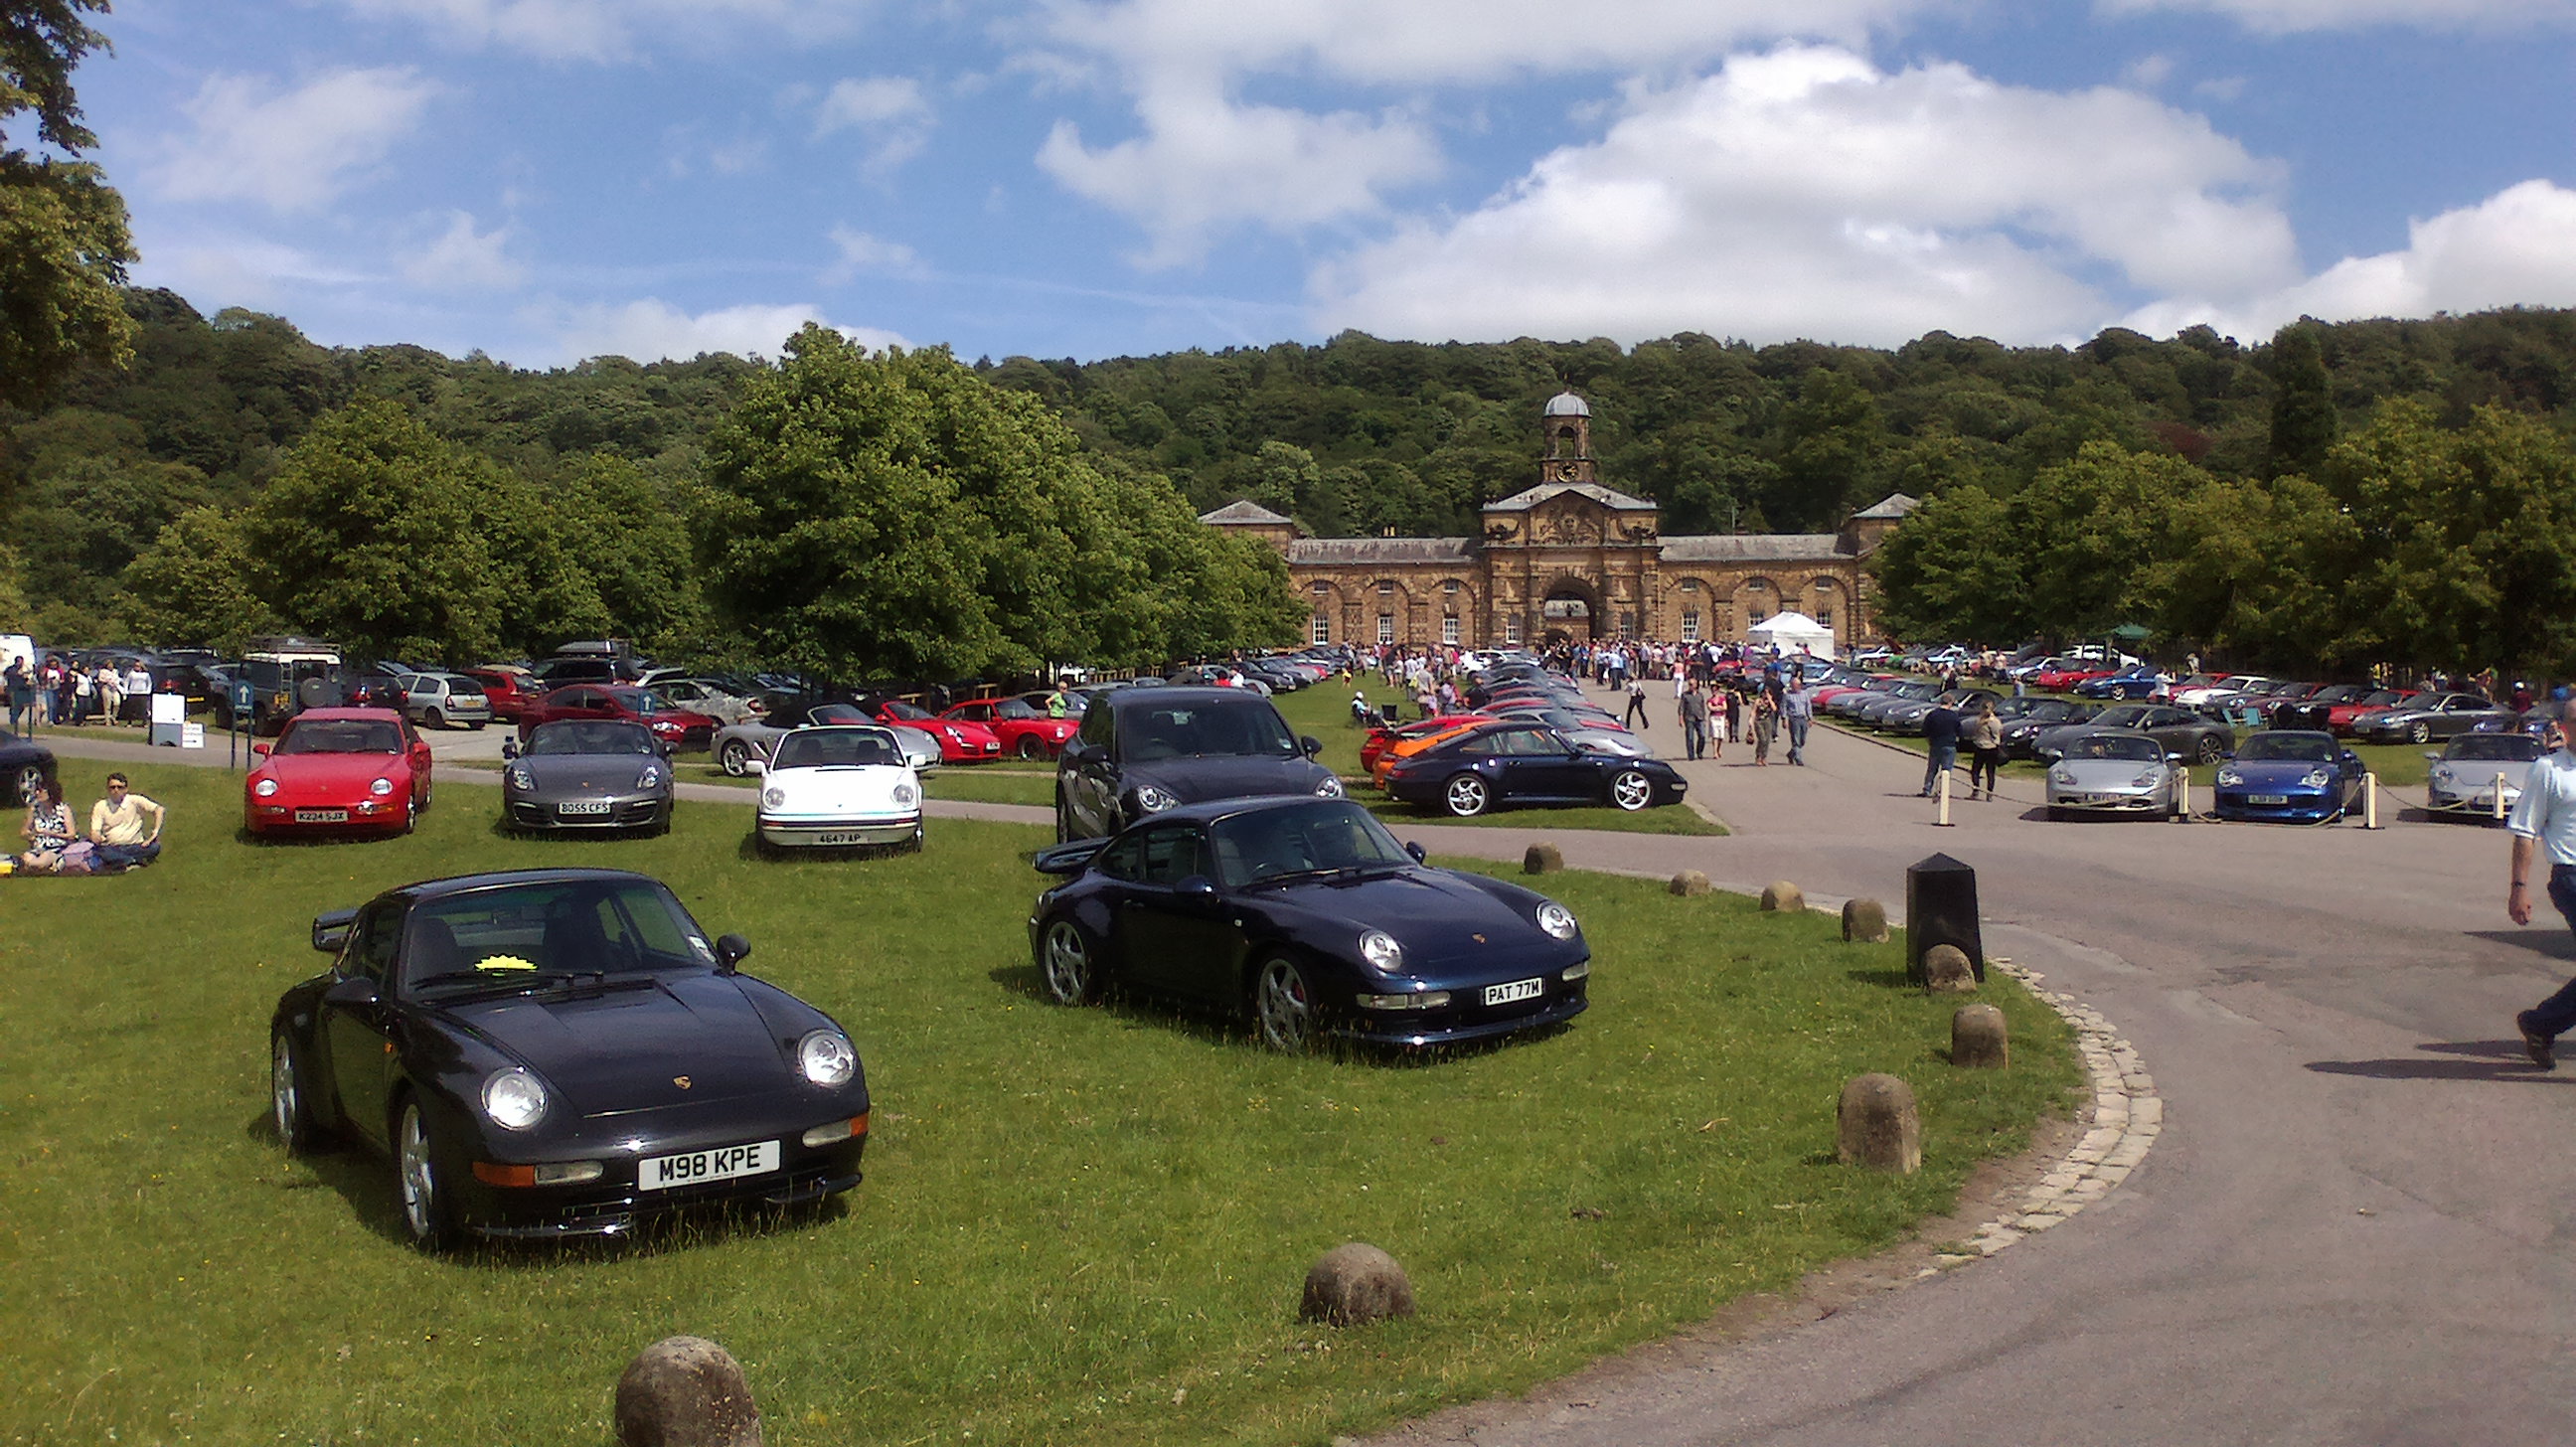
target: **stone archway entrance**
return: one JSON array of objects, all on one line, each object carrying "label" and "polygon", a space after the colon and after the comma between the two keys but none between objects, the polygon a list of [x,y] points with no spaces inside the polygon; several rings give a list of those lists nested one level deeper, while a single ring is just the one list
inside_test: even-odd
[{"label": "stone archway entrance", "polygon": [[1609,621],[1603,612],[1598,591],[1585,581],[1564,576],[1550,584],[1541,604],[1541,634],[1550,645],[1588,644],[1598,638]]}]

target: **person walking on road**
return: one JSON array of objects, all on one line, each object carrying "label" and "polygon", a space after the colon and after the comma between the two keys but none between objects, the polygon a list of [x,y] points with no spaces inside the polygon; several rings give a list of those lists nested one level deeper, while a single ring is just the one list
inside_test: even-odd
[{"label": "person walking on road", "polygon": [[1992,801],[2003,755],[2002,737],[2003,727],[1991,698],[1981,698],[1967,723],[1965,737],[1971,751],[1971,787],[1969,798]]},{"label": "person walking on road", "polygon": [[[2532,764],[2507,824],[2511,840],[2507,913],[2515,925],[2528,925],[2533,915],[2530,889],[2536,854],[2547,852],[2546,895],[2572,929],[2576,931],[2576,756],[2563,737],[2576,734],[2576,701],[2560,709],[2562,741],[2559,747]],[[2576,1025],[2576,979],[2571,979],[2548,999],[2514,1017],[2532,1063],[2544,1070],[2554,1070],[2554,1039]]]},{"label": "person walking on road", "polygon": [[1923,721],[1929,752],[1921,797],[1935,797],[1935,785],[1955,767],[1958,742],[1962,731],[1962,718],[1953,708],[1944,705],[1933,708]]},{"label": "person walking on road", "polygon": [[1751,727],[1757,766],[1767,766],[1769,750],[1776,736],[1777,722],[1777,709],[1769,690],[1756,690],[1751,703]]},{"label": "person walking on road", "polygon": [[1687,760],[1697,760],[1705,754],[1709,713],[1707,701],[1694,680],[1685,683],[1678,705],[1680,726],[1683,734]]},{"label": "person walking on road", "polygon": [[1627,683],[1627,703],[1622,720],[1623,725],[1641,731],[1648,727],[1648,714],[1643,677],[1634,677]]},{"label": "person walking on road", "polygon": [[1789,742],[1787,760],[1791,765],[1804,766],[1803,752],[1812,721],[1813,693],[1806,684],[1802,670],[1794,675],[1795,683],[1784,692],[1781,699],[1781,714],[1786,726]]},{"label": "person walking on road", "polygon": [[10,733],[24,736],[29,733],[29,718],[34,708],[35,686],[24,660],[13,660],[0,678],[5,678]]}]

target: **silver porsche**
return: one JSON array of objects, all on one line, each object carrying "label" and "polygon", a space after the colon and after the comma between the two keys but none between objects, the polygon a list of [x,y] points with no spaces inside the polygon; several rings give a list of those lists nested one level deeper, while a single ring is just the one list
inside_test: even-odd
[{"label": "silver porsche", "polygon": [[2046,807],[2052,819],[2089,814],[2129,814],[2165,819],[2181,812],[2182,767],[2179,758],[2168,753],[2162,743],[2147,733],[2125,730],[2099,730],[2072,738],[2064,754],[2049,766]]},{"label": "silver porsche", "polygon": [[2425,753],[2430,763],[2427,786],[2427,809],[2435,815],[2494,818],[2498,816],[2498,791],[2502,792],[2501,810],[2510,811],[2521,795],[2530,765],[2544,753],[2540,740],[2519,732],[2465,733],[2454,736],[2444,751]]},{"label": "silver porsche", "polygon": [[677,785],[666,748],[642,723],[602,719],[568,719],[539,724],[522,747],[516,740],[504,741],[503,820],[509,829],[532,832],[667,832],[675,806]]}]

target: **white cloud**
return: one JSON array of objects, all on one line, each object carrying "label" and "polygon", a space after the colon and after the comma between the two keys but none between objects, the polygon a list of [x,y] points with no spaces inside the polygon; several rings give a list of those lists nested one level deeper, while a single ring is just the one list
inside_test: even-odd
[{"label": "white cloud", "polygon": [[2266,194],[2277,172],[2195,117],[2121,89],[2058,93],[1998,85],[1951,64],[1884,73],[1850,52],[1828,47],[1790,47],[1729,60],[1716,75],[1665,90],[1640,89],[1599,143],[1558,149],[1480,210],[1447,222],[1416,222],[1315,275],[1318,325],[1429,339],[1607,335],[1632,340],[1689,329],[1762,340],[1804,336],[1892,345],[1937,327],[2032,342],[2084,335],[2113,308],[2098,289],[2105,272],[2140,290],[2231,296],[2286,285],[2299,274],[2289,224]]},{"label": "white cloud", "polygon": [[148,178],[161,195],[174,200],[256,200],[282,212],[306,211],[325,205],[411,133],[440,87],[408,68],[330,70],[287,92],[260,76],[212,75],[183,107],[196,130],[165,145]]},{"label": "white cloud", "polygon": [[908,277],[918,277],[925,271],[915,250],[910,246],[885,240],[837,223],[828,234],[840,256],[838,262],[824,273],[822,280],[827,285],[839,287],[863,272]]},{"label": "white cloud", "polygon": [[347,9],[366,18],[417,24],[459,47],[500,49],[556,60],[618,61],[636,58],[651,41],[702,43],[740,35],[746,23],[782,33],[797,42],[808,43],[847,35],[873,6],[872,0],[339,0]]},{"label": "white cloud", "polygon": [[1140,259],[1147,265],[1169,265],[1197,258],[1221,229],[1250,220],[1290,230],[1380,209],[1382,191],[1432,176],[1441,164],[1437,147],[1419,121],[1397,113],[1371,119],[1348,111],[1320,116],[1286,108],[1233,103],[1211,87],[1171,86],[1148,90],[1137,103],[1145,134],[1098,151],[1088,148],[1071,122],[1059,122],[1038,154],[1039,165],[1067,189],[1134,219],[1148,230],[1153,245]]},{"label": "white cloud", "polygon": [[2409,246],[2401,251],[2344,259],[2312,278],[2252,297],[2218,301],[2168,300],[2142,308],[2125,324],[2160,335],[2200,322],[2231,335],[2256,339],[2305,314],[2329,321],[2467,312],[2514,305],[2576,307],[2576,192],[2539,179],[2515,185],[2474,206],[2411,223]]},{"label": "white cloud", "polygon": [[447,230],[423,248],[400,259],[401,271],[414,285],[433,290],[466,292],[513,290],[525,282],[527,267],[506,254],[511,229],[504,225],[487,232],[477,232],[472,214],[458,209],[449,213]]},{"label": "white cloud", "polygon": [[[526,316],[532,326],[554,334],[556,358],[565,362],[609,354],[640,361],[692,358],[705,353],[729,352],[745,356],[776,357],[785,341],[809,321],[823,321],[818,309],[806,304],[732,306],[692,315],[654,297],[615,306],[598,304],[567,308],[533,308]],[[871,328],[835,327],[846,336],[871,348],[911,345],[897,333]]]},{"label": "white cloud", "polygon": [[209,311],[227,306],[264,307],[290,297],[300,298],[316,292],[381,286],[385,278],[328,262],[302,249],[258,238],[192,235],[167,245],[153,244],[145,250],[150,265],[138,269],[138,280],[147,285],[166,285],[186,295],[207,299]]},{"label": "white cloud", "polygon": [[2388,26],[2414,29],[2486,31],[2576,24],[2576,0],[2096,0],[2102,10],[2113,13],[2184,10],[2223,15],[2255,31],[2270,34]]},{"label": "white cloud", "polygon": [[877,175],[894,169],[923,149],[934,120],[933,110],[919,82],[907,77],[846,78],[836,83],[815,108],[813,136],[818,140],[845,130],[857,130],[870,144],[864,168]]}]

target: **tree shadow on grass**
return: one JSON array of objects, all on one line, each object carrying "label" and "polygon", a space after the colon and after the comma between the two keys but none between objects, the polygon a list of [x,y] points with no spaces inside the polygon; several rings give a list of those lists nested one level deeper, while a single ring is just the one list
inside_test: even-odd
[{"label": "tree shadow on grass", "polygon": [[1886,988],[1919,989],[1919,984],[1910,977],[1908,972],[1902,967],[1887,968],[1857,968],[1846,971],[1847,978],[1856,983]]}]

